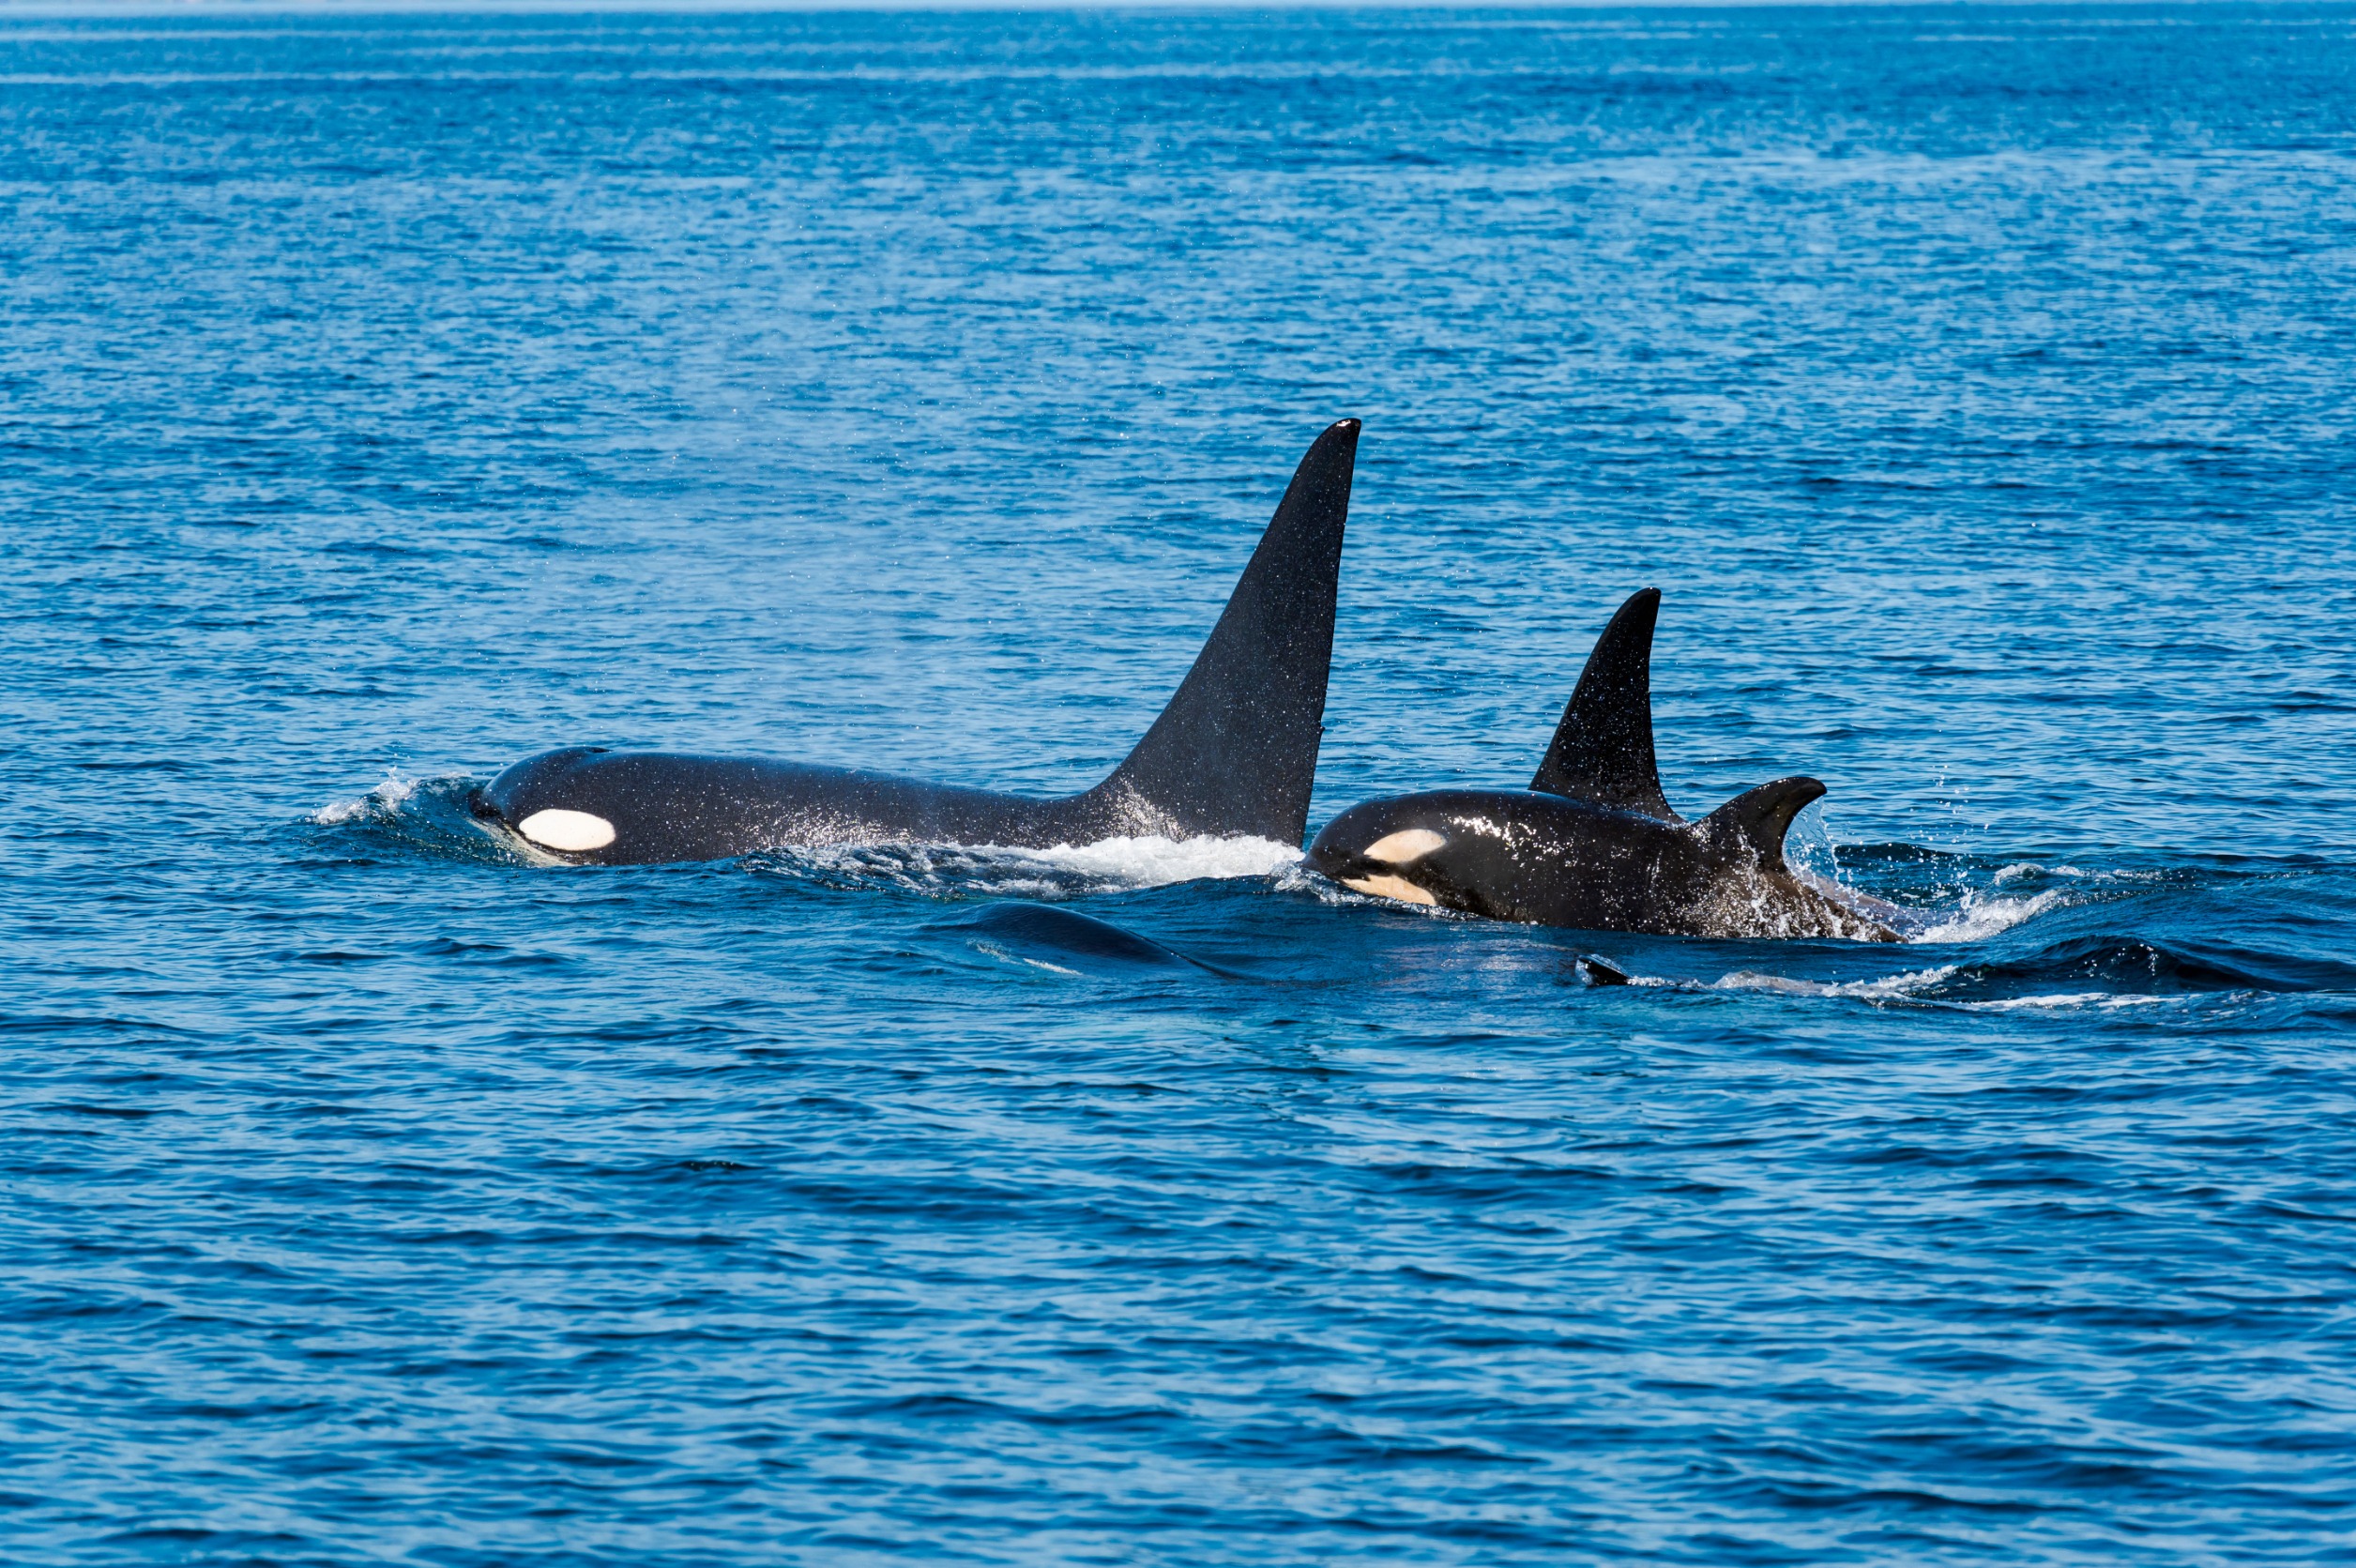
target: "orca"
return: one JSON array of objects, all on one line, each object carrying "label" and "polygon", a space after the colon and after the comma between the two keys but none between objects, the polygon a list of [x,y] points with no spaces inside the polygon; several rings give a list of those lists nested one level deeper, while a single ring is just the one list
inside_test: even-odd
[{"label": "orca", "polygon": [[773,759],[572,747],[543,753],[510,766],[475,794],[474,811],[561,862],[611,865],[713,860],[778,847],[910,842],[1040,848],[1127,836],[1266,838],[1297,847],[1303,837],[1326,699],[1340,561],[1360,423],[1347,419],[1330,426],[1307,450],[1216,626],[1175,695],[1125,761],[1095,787],[1067,798],[1039,799],[935,784],[894,774]]},{"label": "orca", "polygon": [[1659,784],[1649,695],[1649,655],[1661,593],[1646,587],[1625,601],[1598,640],[1537,772],[1526,790],[1450,789],[1374,799],[1343,811],[1319,832],[1306,856],[1314,870],[1357,891],[1500,920],[1553,926],[1709,937],[1830,937],[1869,941],[1897,941],[1903,911],[1794,870],[1784,858],[1784,839],[1798,812],[1827,792],[1814,778],[1793,776],[1758,785],[1695,822],[1673,811]]}]

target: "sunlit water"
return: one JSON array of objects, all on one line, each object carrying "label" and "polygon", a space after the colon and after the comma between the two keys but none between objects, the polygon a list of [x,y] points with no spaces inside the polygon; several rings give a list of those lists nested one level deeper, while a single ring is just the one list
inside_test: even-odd
[{"label": "sunlit water", "polygon": [[[0,19],[0,894],[8,1138],[0,1147],[0,1558],[19,1563],[2309,1563],[2356,1553],[2356,10],[1907,10],[1103,16],[139,16]],[[1086,786],[1118,760],[1185,670],[1307,439],[1344,414],[1366,419],[1315,824],[1378,790],[1527,781],[1594,633],[1636,586],[1665,590],[1656,666],[1664,782],[1688,814],[1789,771],[1832,785],[1799,834],[1802,862],[1915,912],[1908,945],[1679,941],[1491,925],[1345,893],[1274,844],[867,847],[624,872],[538,867],[467,815],[465,791],[520,754],[572,740],[762,752],[1043,794]]]}]

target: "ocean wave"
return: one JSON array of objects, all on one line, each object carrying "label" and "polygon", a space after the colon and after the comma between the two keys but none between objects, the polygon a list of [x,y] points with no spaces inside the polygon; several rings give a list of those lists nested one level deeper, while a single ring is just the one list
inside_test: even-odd
[{"label": "ocean wave", "polygon": [[2227,997],[2325,992],[2356,992],[2356,964],[2185,943],[2165,944],[2132,936],[2088,936],[2057,940],[2017,956],[1974,963],[1960,962],[1855,980],[1825,981],[1744,968],[1706,982],[1637,976],[1634,983],[1691,990],[1750,991],[1799,997],[1856,999],[1876,1003],[1915,1003],[1995,1012],[2135,1007],[2207,997]]}]

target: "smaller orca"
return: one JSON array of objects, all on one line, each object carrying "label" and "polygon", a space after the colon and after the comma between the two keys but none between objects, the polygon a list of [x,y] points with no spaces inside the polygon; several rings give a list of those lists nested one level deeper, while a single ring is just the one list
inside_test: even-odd
[{"label": "smaller orca", "polygon": [[554,858],[578,864],[630,864],[717,860],[783,846],[914,842],[1041,848],[1128,836],[1264,838],[1298,846],[1305,828],[1328,685],[1340,563],[1360,422],[1348,419],[1330,425],[1308,449],[1211,634],[1168,705],[1122,764],[1091,790],[1047,800],[796,761],[570,747],[516,762],[475,794],[473,809]]},{"label": "smaller orca", "polygon": [[1649,700],[1649,654],[1660,593],[1648,587],[1627,600],[1598,640],[1541,766],[1527,790],[1442,790],[1371,800],[1344,811],[1320,831],[1307,854],[1315,871],[1361,892],[1524,923],[1709,937],[1827,937],[1894,942],[1903,912],[1794,870],[1784,858],[1784,838],[1798,812],[1826,792],[1813,778],[1788,777],[1756,787],[1695,822],[1671,809],[1658,780]]},{"label": "smaller orca", "polygon": [[931,928],[1011,943],[1017,949],[1047,953],[1056,967],[1077,965],[1083,970],[1113,976],[1140,969],[1190,967],[1227,976],[1229,972],[1127,929],[1072,909],[1026,901],[1010,901],[989,905],[969,919],[941,923]]}]

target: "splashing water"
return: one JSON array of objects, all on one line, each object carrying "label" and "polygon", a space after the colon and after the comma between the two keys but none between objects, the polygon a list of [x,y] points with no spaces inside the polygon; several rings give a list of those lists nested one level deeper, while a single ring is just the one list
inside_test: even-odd
[{"label": "splashing water", "polygon": [[332,800],[304,819],[321,827],[338,827],[359,823],[381,826],[400,821],[402,807],[414,796],[419,784],[395,773],[388,776],[366,795]]},{"label": "splashing water", "polygon": [[1116,837],[1090,844],[1037,849],[998,845],[847,845],[768,851],[745,860],[748,870],[844,887],[884,885],[937,896],[985,896],[1054,899],[1151,889],[1197,880],[1278,876],[1300,860],[1300,851],[1259,839]]}]

